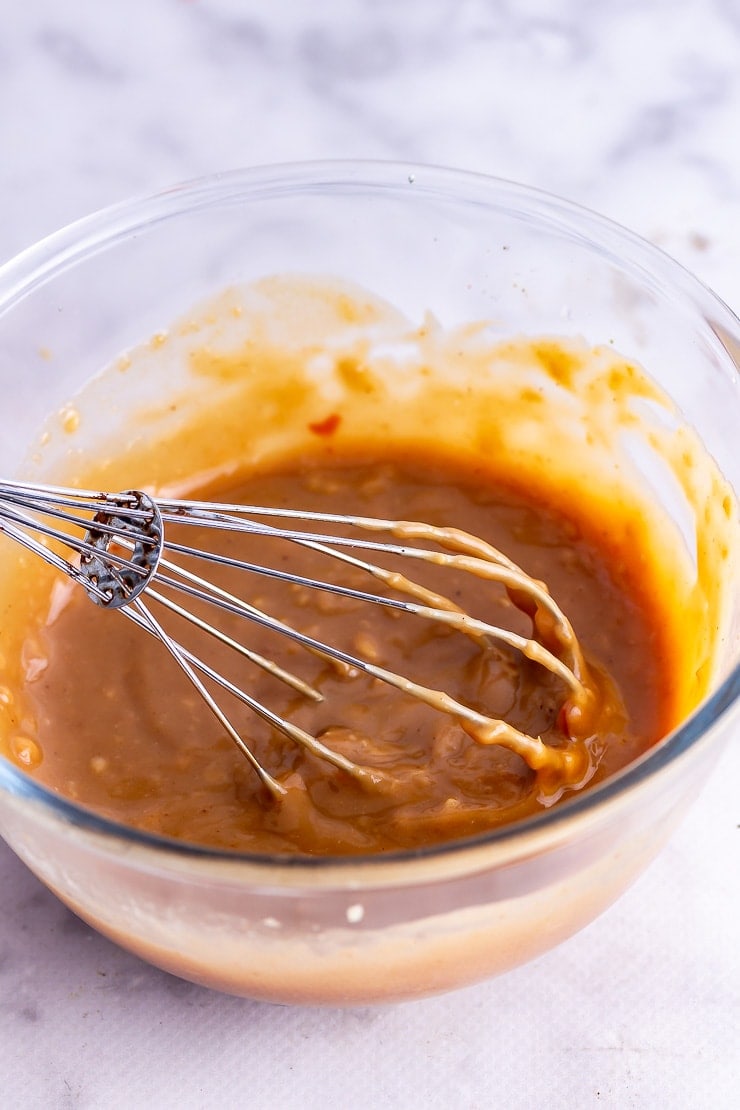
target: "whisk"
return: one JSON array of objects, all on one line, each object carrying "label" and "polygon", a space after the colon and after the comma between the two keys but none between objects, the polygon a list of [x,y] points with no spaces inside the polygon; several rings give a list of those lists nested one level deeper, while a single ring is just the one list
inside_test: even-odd
[{"label": "whisk", "polygon": [[[534,771],[555,776],[561,784],[580,785],[590,773],[587,747],[581,742],[592,729],[598,694],[572,626],[543,583],[536,581],[490,544],[466,532],[424,523],[261,506],[156,498],[137,490],[109,493],[2,480],[0,484],[0,531],[81,586],[96,605],[118,611],[163,643],[275,800],[284,796],[286,790],[254,754],[205,682],[228,692],[294,742],[368,786],[381,782],[384,772],[355,763],[291,721],[273,712],[175,639],[161,624],[161,609],[182,618],[310,699],[322,700],[322,693],[303,679],[231,637],[180,602],[185,597],[281,633],[309,651],[332,660],[349,675],[363,672],[454,718],[478,743],[500,745],[518,753]],[[173,557],[195,558],[404,612],[465,634],[480,643],[503,642],[559,679],[564,693],[560,717],[571,744],[556,748],[500,719],[483,714],[452,697],[304,633],[174,561]],[[381,594],[227,556],[170,540],[167,527],[175,524],[267,536],[321,552],[380,581],[389,593]],[[365,553],[433,564],[503,584],[515,606],[532,618],[531,637],[476,619],[444,596],[400,573],[365,560]],[[333,535],[329,528],[351,533]]]}]

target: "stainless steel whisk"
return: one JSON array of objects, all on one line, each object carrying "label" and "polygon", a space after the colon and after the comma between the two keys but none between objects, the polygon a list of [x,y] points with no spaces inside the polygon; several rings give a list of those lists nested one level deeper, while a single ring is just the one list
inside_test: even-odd
[{"label": "stainless steel whisk", "polygon": [[[3,480],[0,484],[0,531],[82,586],[94,604],[119,611],[163,643],[275,799],[286,791],[256,757],[203,681],[207,679],[236,697],[271,725],[309,751],[369,785],[381,781],[384,773],[354,763],[292,722],[276,714],[175,640],[153,614],[150,601],[181,617],[308,697],[318,701],[324,696],[304,680],[242,644],[173,599],[172,593],[194,599],[281,633],[308,650],[334,660],[349,673],[364,672],[456,719],[480,743],[502,745],[518,753],[533,770],[550,772],[573,785],[587,775],[582,744],[557,749],[501,720],[486,716],[449,696],[307,635],[172,561],[171,556],[193,557],[403,611],[456,629],[482,643],[489,639],[505,643],[562,680],[570,734],[586,735],[596,693],[572,626],[547,589],[486,542],[460,530],[419,523],[260,506],[154,498],[141,491],[105,493]],[[323,552],[376,578],[394,593],[385,596],[172,542],[166,533],[171,524],[206,526],[213,529],[269,536]],[[351,549],[447,566],[503,584],[516,604],[533,619],[532,638],[473,618],[445,597],[402,575],[350,553]],[[300,524],[351,528],[351,537],[300,529]],[[434,542],[441,550],[369,538],[369,533],[385,533],[397,541]],[[288,521],[288,526],[266,523],[264,518]]]}]

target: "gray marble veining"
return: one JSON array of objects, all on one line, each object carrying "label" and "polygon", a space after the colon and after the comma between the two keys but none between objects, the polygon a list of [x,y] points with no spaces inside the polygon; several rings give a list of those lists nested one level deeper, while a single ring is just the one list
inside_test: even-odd
[{"label": "gray marble veining", "polygon": [[[441,163],[506,176],[559,193],[617,219],[668,250],[740,308],[740,3],[736,0],[320,0],[281,0],[130,0],[105,4],[4,1],[0,49],[0,261],[67,222],[103,205],[216,169],[304,158],[358,157]],[[652,870],[609,914],[560,949],[505,979],[411,1006],[340,1013],[263,1006],[210,993],[149,968],[97,935],[54,900],[0,842],[0,1106],[15,1108],[242,1107],[507,1107],[731,1107],[740,1084],[740,963],[737,920],[740,913],[740,751],[734,747],[691,815]]]}]

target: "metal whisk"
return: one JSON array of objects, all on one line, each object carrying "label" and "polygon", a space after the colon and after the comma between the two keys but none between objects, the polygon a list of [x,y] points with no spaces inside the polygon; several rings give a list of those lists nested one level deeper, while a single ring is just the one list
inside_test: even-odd
[{"label": "metal whisk", "polygon": [[[385,520],[270,507],[154,498],[138,490],[112,494],[3,480],[0,484],[0,531],[81,585],[95,605],[116,610],[162,641],[272,795],[279,799],[286,791],[256,757],[205,684],[205,678],[235,696],[276,729],[317,756],[370,785],[381,780],[385,773],[358,765],[252,697],[173,638],[153,614],[150,601],[178,615],[311,699],[322,700],[322,694],[308,683],[229,636],[176,601],[172,595],[194,599],[273,630],[354,673],[364,672],[455,718],[478,743],[503,745],[519,754],[533,770],[556,774],[564,783],[577,784],[589,773],[582,743],[557,749],[501,720],[484,715],[439,690],[432,689],[305,634],[172,561],[171,556],[193,557],[406,612],[454,628],[482,643],[491,639],[508,645],[556,676],[563,683],[563,715],[570,737],[585,737],[589,729],[596,693],[572,626],[543,584],[531,578],[493,546],[463,531],[415,522]],[[392,592],[387,596],[236,559],[169,540],[167,530],[172,523],[274,537],[327,554],[378,579]],[[474,618],[445,597],[403,575],[350,553],[350,549],[454,568],[504,585],[515,605],[533,619],[531,639]],[[351,527],[352,536],[300,530],[300,524]],[[411,546],[402,541],[434,543],[442,550]],[[369,538],[371,533],[385,533],[397,543]],[[259,517],[288,522],[269,524]]]}]

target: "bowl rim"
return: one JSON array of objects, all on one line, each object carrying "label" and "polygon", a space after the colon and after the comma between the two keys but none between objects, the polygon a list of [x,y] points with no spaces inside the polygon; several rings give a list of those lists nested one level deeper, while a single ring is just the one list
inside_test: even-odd
[{"label": "bowl rim", "polygon": [[[0,267],[0,319],[30,292],[77,262],[115,245],[117,241],[157,223],[199,208],[254,200],[263,195],[320,189],[379,190],[389,193],[413,190],[456,202],[467,200],[508,207],[547,223],[550,229],[574,233],[592,247],[615,254],[620,264],[645,281],[670,287],[698,316],[705,315],[731,369],[740,372],[733,350],[740,351],[740,320],[716,294],[665,252],[619,224],[584,207],[544,191],[490,175],[434,165],[382,160],[322,160],[278,163],[219,172],[190,179],[158,191],[138,195],[78,219],[21,251]],[[143,831],[104,817],[39,784],[0,754],[0,790],[37,803],[71,825],[114,840],[171,855],[309,872],[329,868],[364,870],[386,864],[462,856],[489,846],[516,846],[533,835],[561,829],[647,782],[705,738],[726,714],[740,711],[740,661],[715,689],[682,724],[632,763],[602,783],[527,818],[462,840],[378,854],[309,856],[238,852],[195,844]]]}]

